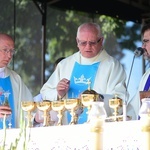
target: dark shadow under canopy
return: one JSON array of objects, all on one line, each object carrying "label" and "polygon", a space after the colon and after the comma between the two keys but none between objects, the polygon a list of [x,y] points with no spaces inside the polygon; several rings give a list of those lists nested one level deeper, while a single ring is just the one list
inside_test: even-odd
[{"label": "dark shadow under canopy", "polygon": [[149,21],[150,15],[150,1],[148,0],[32,0],[35,2],[42,4],[46,3],[47,6],[56,7],[54,8],[65,10],[73,10],[85,12],[93,14],[108,15],[106,16],[116,17],[123,20],[136,22],[141,24],[143,19],[148,19]]}]

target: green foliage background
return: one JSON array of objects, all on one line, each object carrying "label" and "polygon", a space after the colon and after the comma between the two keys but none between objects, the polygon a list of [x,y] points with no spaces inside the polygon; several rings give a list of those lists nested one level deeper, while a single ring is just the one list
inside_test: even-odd
[{"label": "green foliage background", "polygon": [[[95,15],[87,13],[80,12],[67,10],[61,10],[47,6],[46,32],[46,39],[45,68],[45,77],[46,81],[53,71],[53,65],[56,59],[62,56],[66,57],[77,51],[78,51],[76,43],[76,34],[77,28],[81,23],[86,22],[93,21],[99,23],[102,28],[104,38],[105,38],[104,44],[104,48],[113,56],[120,60],[125,56],[122,52],[122,49],[126,49],[133,50],[136,48],[136,42],[140,42],[140,31],[141,25],[137,23],[132,23],[132,26],[126,26],[127,21],[117,18],[113,18],[109,16],[102,15]],[[14,37],[15,41],[15,45],[17,53],[14,57],[11,66],[23,79],[26,84],[30,89],[33,95],[38,94],[43,82],[41,77],[42,73],[42,43],[42,16],[40,12],[32,0],[0,0],[0,32],[4,32],[10,34]]]}]

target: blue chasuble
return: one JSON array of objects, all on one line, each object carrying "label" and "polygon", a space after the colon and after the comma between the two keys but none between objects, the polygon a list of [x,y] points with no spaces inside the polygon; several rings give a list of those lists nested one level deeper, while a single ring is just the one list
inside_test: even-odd
[{"label": "blue chasuble", "polygon": [[[80,94],[83,94],[81,93],[88,89],[88,84],[90,80],[91,84],[91,89],[92,89],[94,84],[96,75],[100,62],[92,64],[93,65],[82,65],[76,62],[73,69],[70,81],[70,87],[68,93],[68,98],[79,98]],[[87,121],[87,108],[85,108],[83,112],[79,117],[78,124],[81,124]],[[71,116],[68,112],[68,122],[70,122],[71,118]]]},{"label": "blue chasuble", "polygon": [[[11,118],[10,116],[12,126],[10,127],[14,128],[15,126],[15,112],[14,107],[15,109],[14,105],[14,101],[13,94],[12,86],[9,75],[8,77],[4,78],[0,78],[0,92],[1,90],[0,94],[1,92],[0,96],[0,100],[1,104],[0,105],[4,102],[4,94],[5,92],[9,92],[10,93],[8,99],[9,104],[12,111],[12,113]],[[4,120],[0,119],[0,129],[3,129],[3,121]],[[10,123],[6,117],[6,127],[8,127],[8,123]]]}]

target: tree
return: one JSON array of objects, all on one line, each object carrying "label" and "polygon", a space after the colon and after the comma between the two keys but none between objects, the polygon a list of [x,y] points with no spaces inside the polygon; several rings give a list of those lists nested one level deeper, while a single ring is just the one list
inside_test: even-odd
[{"label": "tree", "polygon": [[[57,58],[63,56],[67,57],[78,50],[76,42],[76,34],[77,28],[81,23],[86,22],[93,21],[98,23],[101,25],[103,33],[105,40],[104,46],[107,51],[113,56],[120,60],[125,56],[122,52],[122,48],[126,48],[133,51],[136,47],[136,42],[140,40],[140,24],[132,23],[132,26],[126,26],[127,21],[120,20],[118,19],[103,15],[95,15],[81,12],[66,10],[61,10],[54,8],[48,6],[47,10],[46,41],[46,52],[45,57],[46,65],[45,69],[46,79],[52,74],[53,70],[53,64]],[[42,16],[32,0],[16,0],[16,4],[14,6],[14,1],[10,0],[5,1],[0,0],[0,8],[1,12],[0,17],[1,24],[0,25],[0,31],[5,32],[12,35],[15,39],[15,45],[17,53],[14,57],[14,62],[13,66],[15,71],[19,73],[34,95],[40,91],[41,85],[41,67],[42,55],[41,57],[42,49]]]}]

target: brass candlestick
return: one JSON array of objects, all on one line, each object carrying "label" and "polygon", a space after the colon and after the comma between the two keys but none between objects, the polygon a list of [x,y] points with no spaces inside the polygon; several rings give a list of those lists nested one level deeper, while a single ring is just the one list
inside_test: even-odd
[{"label": "brass candlestick", "polygon": [[21,104],[22,109],[27,112],[27,127],[32,127],[32,120],[31,122],[33,115],[32,117],[31,113],[36,107],[35,102],[31,101],[22,101]]},{"label": "brass candlestick", "polygon": [[75,111],[80,108],[82,107],[81,100],[79,99],[75,99],[71,98],[73,99],[68,99],[64,100],[65,108],[70,111],[71,116],[71,120],[69,124],[72,125],[79,123],[78,122],[78,113],[77,115]]},{"label": "brass candlestick", "polygon": [[51,102],[49,101],[45,101],[45,100],[42,102],[37,102],[36,104],[37,108],[41,111],[43,111],[44,115],[43,113],[44,121],[43,122],[43,126],[49,126],[50,124],[50,116],[49,112],[51,109]]},{"label": "brass candlestick", "polygon": [[58,116],[57,114],[58,118],[58,122],[57,125],[60,126],[62,125],[62,119],[63,115],[62,114],[65,109],[64,102],[63,100],[58,100],[60,101],[53,101],[51,106],[53,110],[58,112]]}]

